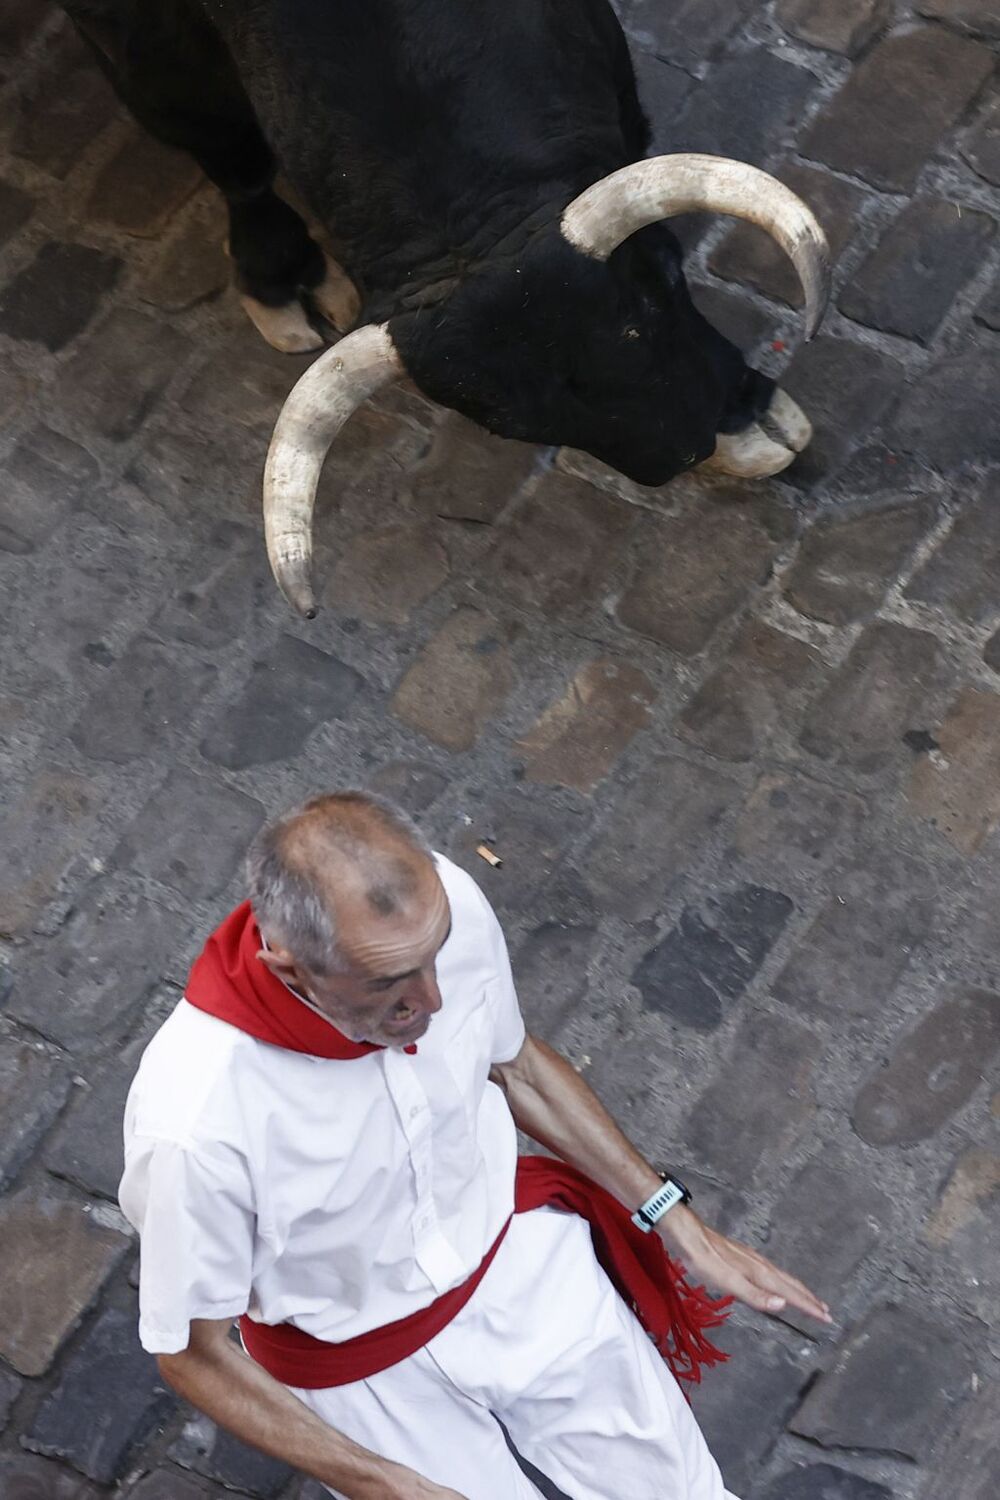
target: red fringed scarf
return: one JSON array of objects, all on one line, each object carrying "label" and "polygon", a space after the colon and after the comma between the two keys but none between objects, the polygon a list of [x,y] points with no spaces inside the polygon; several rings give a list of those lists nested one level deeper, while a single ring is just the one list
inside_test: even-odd
[{"label": "red fringed scarf", "polygon": [[[682,1267],[670,1258],[657,1234],[640,1231],[617,1199],[572,1166],[546,1157],[524,1156],[518,1159],[515,1187],[515,1214],[547,1205],[587,1219],[598,1260],[618,1292],[634,1312],[677,1379],[698,1383],[702,1366],[709,1367],[729,1357],[711,1344],[705,1331],[722,1325],[732,1298],[712,1299],[704,1288],[689,1285]],[[187,1002],[270,1044],[332,1060],[352,1060],[383,1049],[373,1044],[352,1042],[297,997],[257,958],[263,942],[248,902],[235,909],[210,938],[192,970],[186,993]],[[491,1264],[509,1226],[509,1221],[469,1279],[410,1316],[338,1344],[318,1340],[290,1324],[264,1325],[245,1316],[239,1321],[247,1353],[284,1384],[307,1389],[319,1389],[364,1379],[406,1358],[424,1346],[454,1318],[471,1297]]]}]

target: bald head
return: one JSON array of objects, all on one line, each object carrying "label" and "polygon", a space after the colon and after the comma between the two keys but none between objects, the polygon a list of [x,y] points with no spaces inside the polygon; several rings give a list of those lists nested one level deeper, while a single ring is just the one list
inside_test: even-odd
[{"label": "bald head", "polygon": [[268,825],[258,834],[248,854],[247,869],[251,902],[265,941],[288,950],[303,967],[321,977],[341,970],[348,956],[343,950],[345,936],[369,925],[401,917],[438,882],[428,845],[410,818],[384,799],[356,790],[317,796]]}]

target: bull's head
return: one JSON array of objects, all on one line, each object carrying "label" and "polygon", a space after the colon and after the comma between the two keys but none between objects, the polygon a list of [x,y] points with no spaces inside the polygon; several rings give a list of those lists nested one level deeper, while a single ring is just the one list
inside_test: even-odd
[{"label": "bull's head", "polygon": [[805,292],[807,338],[815,332],[827,301],[829,276],[826,240],[810,210],[780,182],[747,164],[688,153],[643,161],[621,169],[584,192],[564,210],[557,235],[540,235],[501,273],[471,274],[441,307],[393,323],[357,329],[319,359],[295,385],[276,424],[265,472],[264,511],[268,552],[276,579],[290,603],[308,617],[315,612],[311,585],[312,515],[319,476],[327,451],[345,421],[366,398],[407,371],[425,392],[504,436],[586,449],[642,484],[659,484],[698,464],[738,477],[759,478],[784,469],[810,440],[810,423],[791,398],[745,364],[738,352],[700,317],[689,300],[673,239],[660,228],[632,235],[677,214],[696,210],[721,212],[755,222],[772,234],[794,262]]}]

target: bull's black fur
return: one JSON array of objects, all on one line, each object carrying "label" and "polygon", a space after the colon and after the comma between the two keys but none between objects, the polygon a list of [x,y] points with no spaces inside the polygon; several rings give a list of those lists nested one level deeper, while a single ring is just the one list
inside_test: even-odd
[{"label": "bull's black fur", "polygon": [[237,281],[256,298],[277,305],[320,280],[323,265],[300,220],[271,190],[275,160],[330,233],[343,266],[363,293],[363,321],[386,321],[409,372],[423,391],[502,435],[585,448],[642,483],[661,483],[713,451],[717,431],[738,431],[766,409],[773,386],[697,313],[686,290],[677,241],[662,225],[639,232],[603,265],[576,252],[558,233],[560,212],[582,188],[647,152],[649,138],[625,39],[607,0],[65,0],[65,7],[94,46],[122,98],[152,133],[191,152],[228,198]]}]

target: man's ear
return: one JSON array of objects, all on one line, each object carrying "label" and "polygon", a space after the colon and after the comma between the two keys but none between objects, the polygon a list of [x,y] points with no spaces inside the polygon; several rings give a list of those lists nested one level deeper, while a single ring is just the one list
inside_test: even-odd
[{"label": "man's ear", "polygon": [[256,956],[276,977],[284,983],[296,987],[300,987],[302,982],[291,954],[285,949],[278,947],[272,947],[268,949],[261,949]]}]

